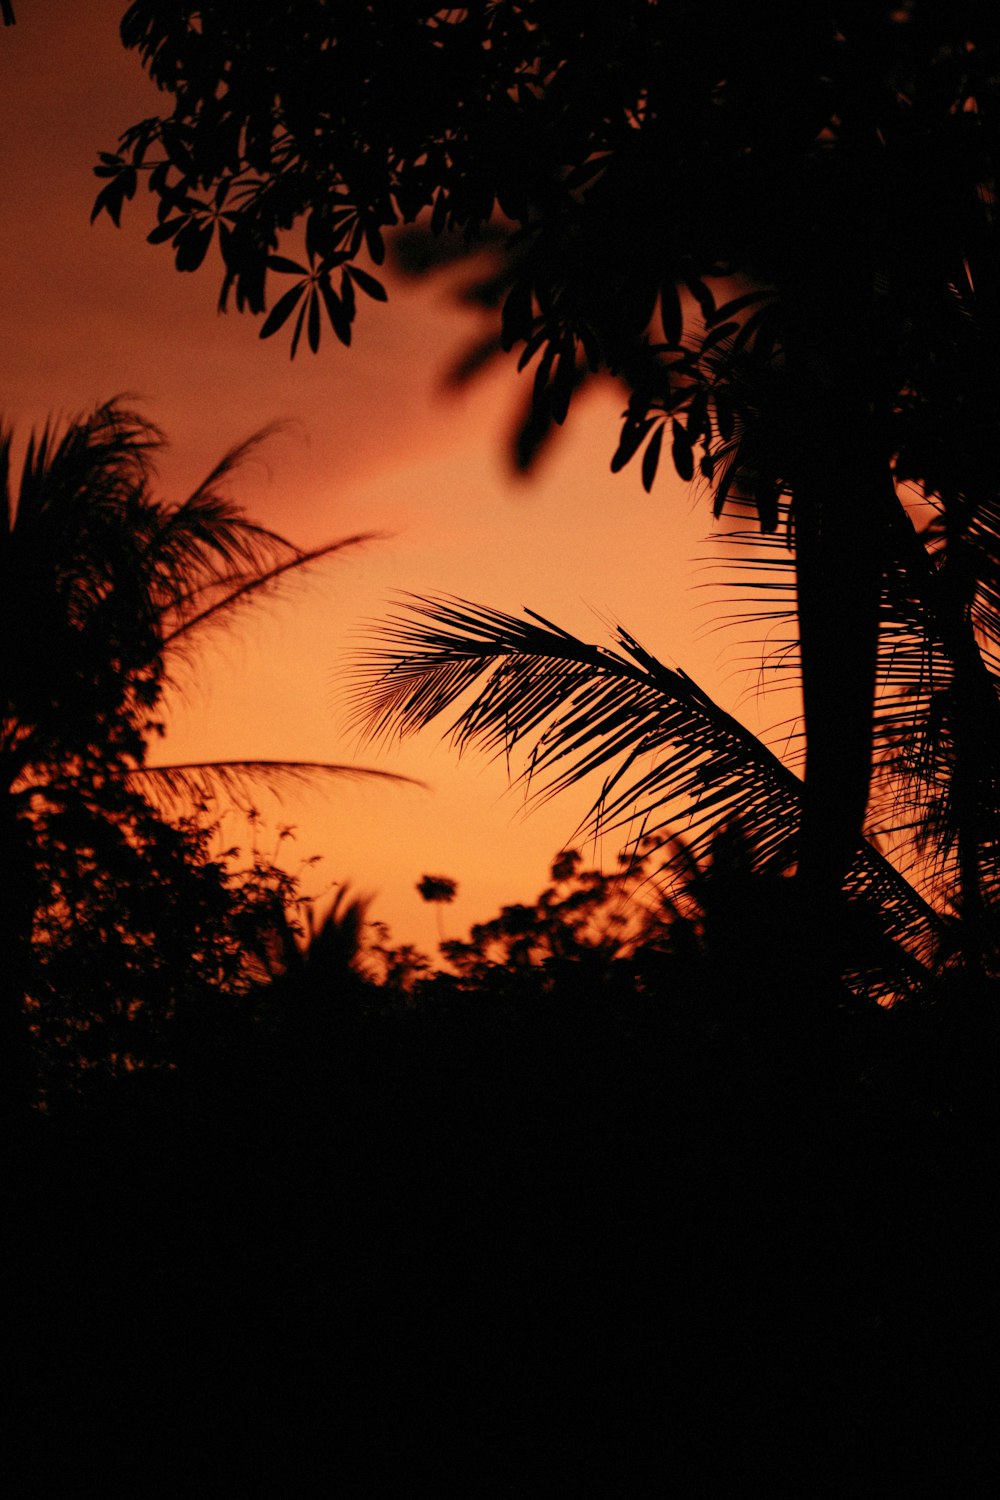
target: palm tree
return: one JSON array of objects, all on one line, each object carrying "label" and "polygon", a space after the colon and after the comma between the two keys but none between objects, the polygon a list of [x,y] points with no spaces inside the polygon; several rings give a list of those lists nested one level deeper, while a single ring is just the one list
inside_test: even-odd
[{"label": "palm tree", "polygon": [[[371,737],[405,736],[452,712],[449,734],[458,751],[474,746],[507,760],[521,747],[526,760],[518,779],[531,797],[549,797],[598,772],[604,779],[578,831],[629,833],[634,843],[658,835],[665,843],[683,826],[685,866],[710,859],[719,828],[738,823],[746,830],[758,875],[783,876],[799,857],[804,785],[797,775],[684,673],[664,667],[619,626],[612,647],[589,645],[528,610],[526,620],[457,599],[414,597],[380,626],[379,641],[359,663],[352,692],[354,713],[360,727]],[[950,939],[949,923],[870,841],[854,847],[845,884],[855,912],[837,964],[873,989],[897,992],[922,981]],[[786,914],[775,916],[775,943],[795,943]]]},{"label": "palm tree", "polygon": [[0,818],[5,889],[0,918],[0,947],[5,961],[4,1052],[8,1066],[23,1067],[23,1002],[38,892],[33,841],[53,809],[75,808],[86,820],[117,814],[123,796],[172,802],[231,790],[262,779],[333,777],[402,778],[356,766],[275,762],[148,766],[145,751],[165,688],[205,634],[307,567],[371,539],[371,534],[353,535],[305,552],[249,519],[224,493],[227,480],[264,435],[260,433],[227,454],[187,501],[172,506],[152,498],[153,459],[163,440],[157,430],[118,399],[71,423],[61,434],[50,427],[29,441],[16,491],[11,482],[12,432],[0,429],[0,622],[3,659],[2,720],[0,727]]}]

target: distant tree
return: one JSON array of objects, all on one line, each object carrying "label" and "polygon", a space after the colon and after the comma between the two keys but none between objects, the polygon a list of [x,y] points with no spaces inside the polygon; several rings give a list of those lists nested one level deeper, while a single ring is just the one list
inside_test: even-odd
[{"label": "distant tree", "polygon": [[621,856],[619,870],[612,875],[584,867],[579,850],[562,850],[551,863],[550,882],[534,903],[507,904],[494,919],[473,925],[468,940],[451,940],[441,945],[444,956],[467,984],[488,985],[502,969],[514,980],[532,967],[547,975],[549,982],[569,964],[597,972],[652,942],[666,945],[672,913],[647,866],[650,847]]},{"label": "distant tree", "polygon": [[[385,230],[428,214],[430,231],[478,239],[502,223],[512,230],[493,294],[503,304],[499,344],[535,366],[532,415],[537,434],[562,419],[587,371],[618,374],[631,392],[614,468],[642,453],[643,483],[651,488],[665,441],[683,478],[699,473],[716,489],[717,504],[743,502],[770,532],[789,496],[808,751],[798,865],[815,914],[831,910],[863,825],[870,778],[880,615],[887,581],[939,629],[933,648],[951,659],[950,811],[967,819],[959,858],[968,909],[978,904],[992,840],[976,824],[991,777],[967,731],[974,702],[995,744],[996,684],[958,614],[942,626],[940,573],[984,540],[995,557],[995,380],[999,359],[995,194],[1000,33],[994,5],[923,0],[833,6],[634,0],[615,6],[520,0],[456,9],[367,3],[330,8],[302,0],[252,11],[221,3],[195,7],[140,0],[125,13],[121,35],[174,100],[173,113],[136,124],[97,168],[106,181],[95,207],[116,219],[144,173],[160,207],[153,242],[170,242],[181,271],[200,265],[217,233],[225,270],[221,302],[264,315],[270,276],[294,278],[267,310],[261,336],[292,326],[292,347],[318,348],[324,317],[342,343],[349,342],[357,294],[385,296],[358,258],[383,259]],[[943,509],[934,550],[917,543],[895,485],[910,480]],[[283,236],[304,228],[304,259],[284,253]]]},{"label": "distant tree", "polygon": [[447,904],[453,901],[457,892],[457,883],[448,877],[424,875],[418,883],[417,889],[422,899],[426,902],[434,904]]},{"label": "distant tree", "polygon": [[[355,536],[306,552],[250,521],[224,493],[225,482],[256,439],[227,455],[198,490],[179,506],[156,501],[151,492],[153,455],[162,440],[155,428],[115,401],[57,433],[49,429],[28,444],[18,487],[11,486],[11,431],[0,432],[0,635],[3,657],[3,697],[0,730],[0,845],[5,879],[0,909],[0,950],[3,956],[2,1065],[26,1076],[25,998],[37,1006],[36,981],[49,990],[57,957],[63,972],[82,939],[106,950],[105,989],[118,951],[127,970],[157,934],[162,945],[144,969],[181,983],[180,942],[207,920],[202,904],[222,901],[229,880],[208,861],[199,833],[168,828],[147,798],[187,809],[214,793],[284,777],[387,775],[354,767],[271,762],[151,767],[146,762],[148,740],[157,732],[163,690],[201,637],[302,569],[367,538]],[[209,937],[195,939],[189,960],[202,981],[215,960],[199,969],[198,950]],[[164,966],[167,948],[179,962]]]},{"label": "distant tree", "polygon": [[422,900],[435,906],[438,923],[439,940],[443,941],[443,929],[441,915],[441,906],[453,902],[457,892],[457,883],[448,877],[424,875],[418,883],[417,888]]}]

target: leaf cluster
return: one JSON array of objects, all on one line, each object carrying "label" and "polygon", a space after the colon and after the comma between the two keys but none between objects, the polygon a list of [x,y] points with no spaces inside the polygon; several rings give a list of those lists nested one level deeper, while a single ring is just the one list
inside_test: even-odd
[{"label": "leaf cluster", "polygon": [[[593,3],[566,10],[554,0],[506,0],[471,8],[287,0],[260,13],[220,1],[196,7],[138,0],[123,17],[122,37],[173,102],[173,112],[136,123],[96,168],[105,181],[94,210],[116,219],[144,176],[159,206],[152,241],[171,243],[179,270],[195,269],[216,239],[224,268],[222,302],[264,314],[263,337],[293,320],[292,346],[318,347],[323,316],[341,342],[349,341],[356,288],[381,298],[384,289],[355,264],[361,255],[381,264],[388,229],[416,223],[475,246],[502,223],[510,230],[505,267],[492,288],[502,313],[498,345],[535,364],[532,407],[537,425],[562,422],[574,391],[589,371],[620,373],[632,392],[616,466],[644,447],[643,482],[652,485],[665,437],[679,474],[712,477],[740,406],[741,373],[723,377],[717,352],[736,357],[751,342],[765,364],[799,335],[805,295],[828,344],[861,335],[850,357],[882,404],[888,404],[923,470],[930,456],[912,418],[948,388],[932,357],[953,317],[953,288],[990,277],[997,136],[993,99],[1000,39],[991,6],[921,2],[838,8],[628,0],[611,17]],[[788,476],[788,454],[776,471],[756,475],[764,525]],[[282,238],[304,230],[306,260],[283,253]],[[294,276],[295,284],[271,299],[270,276]],[[864,223],[863,257],[847,242]],[[843,278],[849,249],[859,270]],[[777,290],[777,306],[753,300]]]}]

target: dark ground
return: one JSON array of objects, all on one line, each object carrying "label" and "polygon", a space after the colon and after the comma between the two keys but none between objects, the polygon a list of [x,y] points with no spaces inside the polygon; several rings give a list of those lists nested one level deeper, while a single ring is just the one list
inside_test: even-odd
[{"label": "dark ground", "polygon": [[836,1012],[790,1029],[710,1010],[696,995],[673,1003],[579,995],[524,1003],[448,997],[421,1009],[356,1007],[250,1046],[183,1079],[133,1080],[23,1123],[12,1144],[6,1222],[12,1428],[38,1482],[58,1470],[62,1493],[119,1492],[527,1495],[784,1492],[812,1495],[982,1493],[995,1464],[997,1052],[990,1022],[950,1011]]}]

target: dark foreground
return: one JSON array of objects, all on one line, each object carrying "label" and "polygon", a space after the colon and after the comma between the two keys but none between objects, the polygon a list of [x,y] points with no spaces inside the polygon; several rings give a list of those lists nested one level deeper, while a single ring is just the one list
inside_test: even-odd
[{"label": "dark foreground", "polygon": [[122,1082],[15,1130],[6,1215],[12,1429],[39,1483],[56,1471],[66,1496],[80,1491],[375,1495],[742,1494],[764,1489],[811,1495],[984,1493],[994,1434],[997,1239],[995,1038],[989,1016],[961,1004],[908,1014],[838,1010],[793,1025],[702,1003],[535,994],[529,1002],[443,998],[422,1008],[355,1006],[291,1025],[184,1075]]}]

